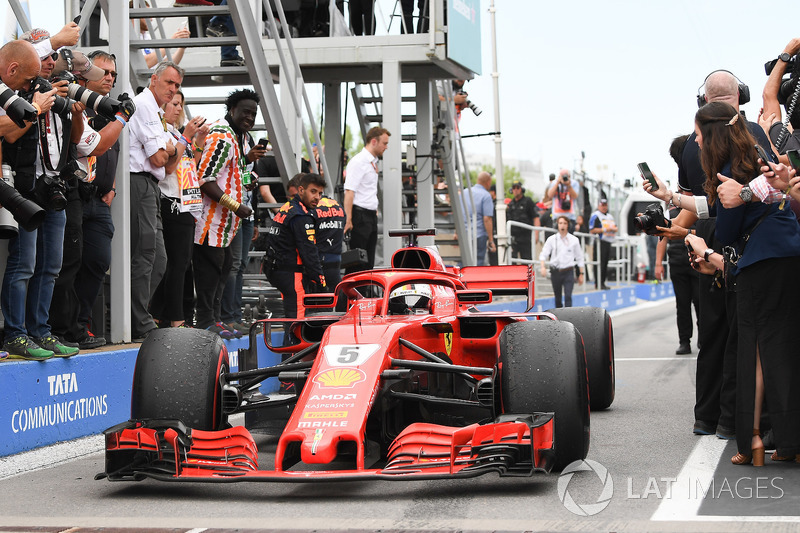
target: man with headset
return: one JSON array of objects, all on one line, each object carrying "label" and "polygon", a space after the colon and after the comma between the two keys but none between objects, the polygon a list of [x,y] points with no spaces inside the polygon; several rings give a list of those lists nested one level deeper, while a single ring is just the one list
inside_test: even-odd
[{"label": "man with headset", "polygon": [[[694,433],[700,435],[716,434],[719,438],[734,438],[736,351],[736,322],[734,302],[725,302],[734,296],[718,286],[714,276],[699,274],[699,298],[698,351],[696,378],[696,393]],[[717,70],[708,75],[698,90],[697,100],[699,108],[711,101],[721,101],[729,104],[737,110],[750,100],[749,88],[728,70]],[[701,166],[699,149],[693,132],[684,144],[679,165],[679,187],[688,194],[700,197],[706,196],[703,188],[706,178]],[[713,247],[721,250],[721,244],[715,241],[716,218],[716,208],[703,203],[698,210],[697,235],[703,237]],[[770,142],[758,124],[748,121],[748,128],[762,147],[771,155]],[[692,213],[685,210],[674,222],[684,228],[691,226],[694,218]]]}]

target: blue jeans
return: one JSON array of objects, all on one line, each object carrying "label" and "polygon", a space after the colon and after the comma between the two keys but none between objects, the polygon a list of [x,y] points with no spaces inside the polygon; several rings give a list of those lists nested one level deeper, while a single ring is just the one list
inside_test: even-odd
[{"label": "blue jeans", "polygon": [[43,225],[33,232],[29,232],[20,227],[18,236],[9,240],[8,249],[9,253],[0,298],[0,303],[5,321],[5,340],[9,341],[26,334],[36,338],[50,334],[49,311],[55,280],[61,268],[66,215],[65,211],[47,211]]},{"label": "blue jeans", "polygon": [[238,232],[231,242],[232,262],[231,270],[223,292],[221,307],[221,318],[223,322],[242,322],[242,302],[243,276],[249,261],[249,255],[255,221],[246,219],[242,221]]},{"label": "blue jeans", "polygon": [[[216,15],[210,21],[210,25],[215,25],[220,24],[224,25],[236,36],[236,30],[230,15],[223,15],[225,16]],[[221,46],[221,60],[232,59],[236,59],[238,56],[236,46]],[[222,0],[219,6],[227,5],[227,0]]]},{"label": "blue jeans", "polygon": [[477,265],[482,266],[486,265],[486,259],[488,239],[488,235],[483,236],[478,236],[476,240],[477,254]]}]

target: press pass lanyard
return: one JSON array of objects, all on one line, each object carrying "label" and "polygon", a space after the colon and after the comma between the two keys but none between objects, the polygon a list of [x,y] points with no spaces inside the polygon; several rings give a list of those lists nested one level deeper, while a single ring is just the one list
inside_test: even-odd
[{"label": "press pass lanyard", "polygon": [[[58,134],[55,120],[50,121],[49,118],[53,112],[48,112],[42,114],[37,117],[39,130],[39,143],[43,164],[47,170],[55,172],[60,172],[67,162],[70,141],[64,143],[61,135]],[[59,161],[55,169],[53,168],[49,150],[49,145],[47,135],[47,130],[48,126],[52,121],[54,136],[57,143],[61,142]],[[67,124],[71,126],[71,121],[66,121]],[[65,121],[62,118],[62,127]]]}]

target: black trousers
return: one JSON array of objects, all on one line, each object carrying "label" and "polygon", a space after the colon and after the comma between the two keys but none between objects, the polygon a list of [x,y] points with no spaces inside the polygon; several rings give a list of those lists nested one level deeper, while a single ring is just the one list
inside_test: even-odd
[{"label": "black trousers", "polygon": [[272,285],[280,291],[283,299],[284,316],[287,318],[295,318],[305,316],[304,307],[298,303],[307,292],[303,283],[303,276],[302,272],[289,271],[285,270],[273,270],[268,279]]},{"label": "black trousers", "polygon": [[349,5],[350,18],[352,30],[354,35],[373,35],[375,23],[373,14],[374,10],[374,4],[375,0],[350,0]]},{"label": "black trousers", "polygon": [[165,273],[155,292],[151,305],[151,313],[154,318],[164,322],[179,321],[184,319],[183,302],[186,272],[191,262],[193,253],[195,224],[194,216],[190,213],[181,213],[175,199],[167,197],[161,197],[161,211],[163,226],[163,235],[167,261]]},{"label": "black trousers", "polygon": [[690,343],[694,329],[692,315],[692,306],[699,321],[699,294],[698,273],[691,268],[688,263],[688,257],[680,263],[670,261],[670,275],[675,296],[677,325],[679,337],[679,343]]},{"label": "black trousers", "polygon": [[551,269],[551,281],[554,292],[555,302],[555,307],[558,308],[562,307],[562,288],[564,295],[564,303],[563,307],[572,307],[572,294],[575,282],[574,273],[574,267],[561,270],[557,269]]},{"label": "black trousers", "polygon": [[600,272],[599,278],[595,281],[598,288],[606,285],[607,275],[607,269],[610,257],[611,247],[611,243],[606,241],[600,240],[600,256],[599,260]]},{"label": "black trousers", "polygon": [[209,246],[205,244],[194,244],[192,261],[195,281],[195,290],[197,294],[196,311],[196,327],[205,329],[221,320],[221,305],[222,293],[229,274],[232,263],[232,257],[230,247],[220,248]]},{"label": "black trousers", "polygon": [[352,212],[352,218],[353,228],[350,234],[350,240],[349,245],[350,249],[360,248],[365,249],[367,253],[368,265],[363,268],[355,268],[351,267],[347,269],[347,273],[357,272],[363,270],[370,270],[374,267],[378,228],[377,221],[377,212],[360,208],[354,205]]},{"label": "black trousers", "polygon": [[62,263],[61,269],[55,283],[50,306],[49,321],[52,333],[62,338],[77,339],[81,333],[78,327],[78,301],[75,286],[76,279],[80,269],[83,250],[83,232],[82,228],[83,214],[83,204],[77,187],[73,187],[67,194],[66,219]]},{"label": "black trousers", "polygon": [[[729,334],[729,322],[727,314],[725,289],[717,287],[713,276],[700,274],[698,284],[699,317],[698,338],[701,347],[698,352],[696,374],[696,401],[694,411],[695,419],[717,426],[720,416],[720,406],[726,348]],[[723,248],[714,238],[715,228],[715,219],[697,221],[697,234],[705,239],[708,244],[716,249]],[[733,411],[735,405],[725,406],[726,411]]]}]

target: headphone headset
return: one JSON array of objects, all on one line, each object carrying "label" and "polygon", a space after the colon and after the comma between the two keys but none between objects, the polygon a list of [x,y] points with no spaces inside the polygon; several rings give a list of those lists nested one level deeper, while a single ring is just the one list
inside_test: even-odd
[{"label": "headphone headset", "polygon": [[[94,63],[94,58],[102,54],[111,58],[116,65],[116,58],[115,54],[107,53],[101,50],[94,50],[85,56]],[[117,80],[114,76],[112,84],[112,88],[114,88]]]},{"label": "headphone headset", "polygon": [[739,105],[744,105],[750,101],[750,92],[749,87],[740,80],[736,75],[729,71],[724,69],[719,69],[712,72],[705,78],[703,84],[697,89],[697,101],[698,107],[702,107],[709,102],[707,102],[705,94],[700,92],[704,87],[706,82],[711,75],[718,72],[726,72],[732,75],[738,81],[738,101]]}]

